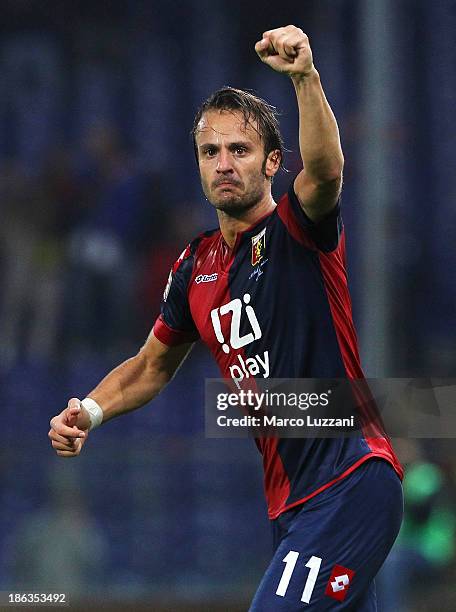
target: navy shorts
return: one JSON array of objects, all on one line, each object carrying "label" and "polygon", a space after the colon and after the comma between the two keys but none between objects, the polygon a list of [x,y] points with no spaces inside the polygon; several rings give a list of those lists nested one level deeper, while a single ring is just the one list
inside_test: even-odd
[{"label": "navy shorts", "polygon": [[300,506],[284,513],[272,522],[275,551],[273,558],[261,582],[248,612],[279,612],[339,610],[361,612],[373,612],[377,610],[374,578],[388,554],[397,536],[402,521],[403,509],[402,487],[399,478],[389,463],[380,459],[370,459],[348,476]]}]

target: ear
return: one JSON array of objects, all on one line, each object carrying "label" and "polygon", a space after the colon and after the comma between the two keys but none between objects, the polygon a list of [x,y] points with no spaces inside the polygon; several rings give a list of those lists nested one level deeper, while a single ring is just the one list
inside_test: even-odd
[{"label": "ear", "polygon": [[272,150],[268,155],[265,160],[265,174],[268,178],[272,178],[277,172],[280,166],[281,160],[281,155],[280,150]]}]

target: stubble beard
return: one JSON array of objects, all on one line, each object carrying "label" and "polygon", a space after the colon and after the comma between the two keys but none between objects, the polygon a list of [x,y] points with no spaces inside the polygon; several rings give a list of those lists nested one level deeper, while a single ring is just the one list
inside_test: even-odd
[{"label": "stubble beard", "polygon": [[221,196],[217,195],[216,189],[211,192],[204,183],[202,184],[204,192],[209,202],[213,205],[215,209],[233,217],[240,217],[246,212],[255,207],[263,198],[265,194],[265,175],[261,173],[251,183],[248,190],[238,195],[234,193],[227,195],[226,193]]}]

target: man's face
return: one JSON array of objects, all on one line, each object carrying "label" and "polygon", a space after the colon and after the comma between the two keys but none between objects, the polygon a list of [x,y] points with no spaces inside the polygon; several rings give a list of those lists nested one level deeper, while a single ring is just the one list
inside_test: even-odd
[{"label": "man's face", "polygon": [[254,206],[268,193],[271,184],[269,178],[275,174],[280,163],[280,155],[276,152],[271,153],[265,161],[264,145],[258,133],[251,124],[245,125],[242,113],[238,111],[212,110],[203,114],[198,126],[195,139],[197,148],[200,174],[203,190],[207,198],[215,208],[236,217]]}]

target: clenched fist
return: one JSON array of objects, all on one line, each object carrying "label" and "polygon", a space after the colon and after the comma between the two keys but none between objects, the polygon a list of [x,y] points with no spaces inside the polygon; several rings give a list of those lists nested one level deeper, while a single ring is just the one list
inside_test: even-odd
[{"label": "clenched fist", "polygon": [[278,72],[282,72],[292,77],[306,76],[313,70],[313,62],[312,53],[307,35],[299,28],[289,24],[288,26],[266,31],[263,35],[262,39],[255,44],[255,50],[262,61]]},{"label": "clenched fist", "polygon": [[51,428],[48,435],[51,440],[52,447],[56,450],[57,455],[65,457],[78,456],[88,435],[90,424],[90,416],[87,410],[81,404],[80,400],[76,398],[69,399],[67,408],[63,410],[60,414],[53,417],[50,422]]}]

